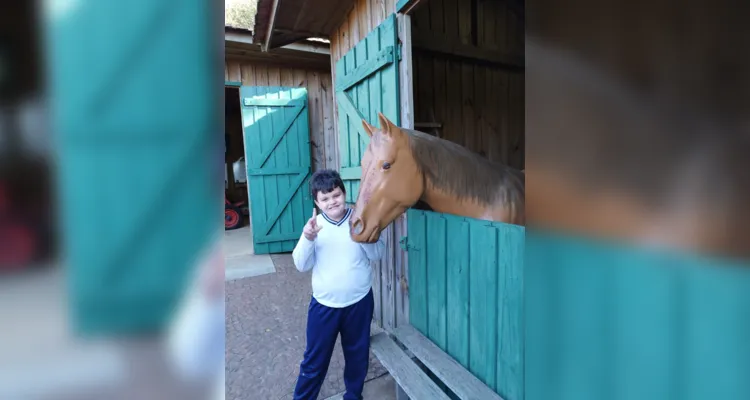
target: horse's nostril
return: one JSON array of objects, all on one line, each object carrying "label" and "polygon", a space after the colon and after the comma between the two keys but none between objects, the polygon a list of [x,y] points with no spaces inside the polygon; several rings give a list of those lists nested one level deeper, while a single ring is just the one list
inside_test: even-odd
[{"label": "horse's nostril", "polygon": [[353,233],[357,235],[361,234],[364,228],[364,225],[361,219],[357,218],[352,221],[351,229],[352,233]]}]

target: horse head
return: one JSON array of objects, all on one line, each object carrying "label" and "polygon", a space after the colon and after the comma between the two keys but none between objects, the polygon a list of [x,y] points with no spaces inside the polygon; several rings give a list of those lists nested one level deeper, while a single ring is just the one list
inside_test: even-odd
[{"label": "horse head", "polygon": [[362,243],[372,243],[377,241],[382,230],[418,201],[424,190],[424,179],[412,155],[409,142],[409,135],[386,118],[383,114],[379,113],[379,129],[362,120],[364,130],[371,139],[361,160],[362,172],[359,191],[353,217],[350,220],[350,233],[353,240]]}]

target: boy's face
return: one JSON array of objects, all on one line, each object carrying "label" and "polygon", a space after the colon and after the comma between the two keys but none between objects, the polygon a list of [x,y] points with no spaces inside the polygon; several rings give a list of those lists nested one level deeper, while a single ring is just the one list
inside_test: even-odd
[{"label": "boy's face", "polygon": [[338,186],[334,190],[328,193],[317,192],[317,198],[315,202],[319,209],[323,211],[329,218],[336,220],[342,218],[345,212],[345,198],[344,193]]}]

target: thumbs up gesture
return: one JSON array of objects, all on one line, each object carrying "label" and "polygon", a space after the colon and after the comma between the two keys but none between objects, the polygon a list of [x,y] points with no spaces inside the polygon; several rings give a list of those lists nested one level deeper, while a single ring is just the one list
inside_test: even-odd
[{"label": "thumbs up gesture", "polygon": [[319,226],[316,221],[317,213],[316,209],[313,207],[313,214],[311,218],[307,222],[303,229],[303,234],[305,238],[313,242],[317,237],[318,232],[322,229],[322,226]]}]

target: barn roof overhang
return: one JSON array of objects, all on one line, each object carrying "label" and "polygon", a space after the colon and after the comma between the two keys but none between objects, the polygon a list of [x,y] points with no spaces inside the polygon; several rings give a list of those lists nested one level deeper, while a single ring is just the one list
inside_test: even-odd
[{"label": "barn roof overhang", "polygon": [[245,29],[230,27],[225,27],[225,58],[230,59],[237,59],[250,62],[257,62],[308,69],[326,71],[330,70],[330,45],[325,42],[304,39],[277,48],[273,53],[263,52],[260,45],[255,41],[253,32]]},{"label": "barn roof overhang", "polygon": [[356,0],[259,0],[254,24],[255,30],[254,43],[260,45],[262,50],[266,51],[311,38],[329,38],[338,26],[353,8]]}]

